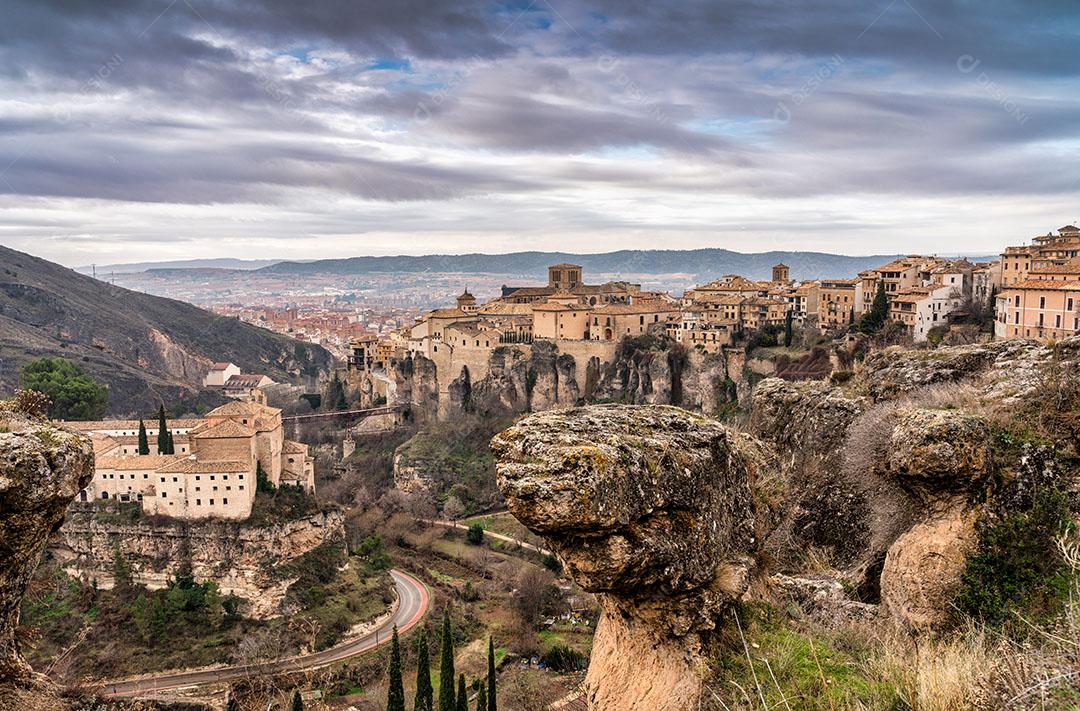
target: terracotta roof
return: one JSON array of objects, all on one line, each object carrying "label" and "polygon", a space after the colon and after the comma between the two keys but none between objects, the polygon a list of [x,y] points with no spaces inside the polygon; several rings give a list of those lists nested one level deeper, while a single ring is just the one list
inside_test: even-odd
[{"label": "terracotta roof", "polygon": [[257,430],[232,420],[227,420],[217,425],[196,430],[191,433],[194,438],[201,439],[232,438],[246,438],[254,436]]},{"label": "terracotta roof", "polygon": [[249,388],[258,386],[266,376],[262,375],[248,374],[232,375],[225,384],[225,388]]},{"label": "terracotta roof", "polygon": [[582,267],[579,265],[567,263],[558,264],[552,265],[548,268],[576,268],[580,269]]},{"label": "terracotta roof", "polygon": [[552,287],[548,287],[520,287],[515,289],[507,295],[510,297],[537,296],[547,296],[555,293],[556,290]]},{"label": "terracotta roof", "polygon": [[435,309],[427,314],[429,318],[469,318],[473,316],[457,308],[442,308],[440,309]]},{"label": "terracotta roof", "polygon": [[301,453],[306,454],[310,451],[308,445],[298,442],[290,440],[284,440],[282,451],[285,453]]},{"label": "terracotta roof", "polygon": [[251,462],[231,461],[204,461],[190,457],[186,457],[155,470],[160,473],[245,473],[251,470],[252,466]]},{"label": "terracotta roof", "polygon": [[1080,281],[1059,281],[1047,280],[1030,279],[1008,286],[1006,291],[1015,289],[1026,290],[1074,291],[1080,290]]},{"label": "terracotta roof", "polygon": [[[103,421],[64,421],[64,426],[77,431],[85,432],[103,430],[138,430],[139,420],[105,420]],[[169,430],[178,429],[190,429],[200,424],[204,420],[192,418],[166,420]],[[158,422],[156,418],[152,420],[144,420],[148,430],[152,428],[155,432]]]},{"label": "terracotta roof", "polygon": [[96,458],[104,456],[109,452],[118,448],[121,444],[115,439],[106,435],[92,437],[92,444],[94,453]]},{"label": "terracotta roof", "polygon": [[232,402],[227,403],[207,413],[206,418],[246,416],[256,416],[260,415],[272,417],[280,414],[282,410],[254,402],[237,400]]},{"label": "terracotta roof", "polygon": [[224,370],[231,366],[231,363],[223,362],[219,362],[213,364],[209,370],[214,371]]},{"label": "terracotta roof", "polygon": [[670,313],[678,310],[676,306],[660,305],[651,302],[642,304],[609,304],[590,309],[590,313],[606,315],[621,315],[655,313]]},{"label": "terracotta roof", "polygon": [[166,455],[151,454],[147,455],[109,456],[97,458],[94,465],[97,470],[108,469],[119,471],[155,471],[164,466],[186,458],[186,455]]},{"label": "terracotta roof", "polygon": [[519,304],[496,300],[483,305],[478,309],[478,313],[485,315],[527,315],[531,313],[533,306],[528,304]]}]

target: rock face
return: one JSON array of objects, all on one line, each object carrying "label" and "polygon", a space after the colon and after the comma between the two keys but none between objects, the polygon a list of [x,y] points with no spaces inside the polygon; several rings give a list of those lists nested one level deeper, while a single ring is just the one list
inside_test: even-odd
[{"label": "rock face", "polygon": [[88,483],[93,475],[93,453],[90,439],[5,409],[0,412],[0,550],[0,680],[26,684],[35,680],[34,674],[19,653],[15,637],[21,599],[48,539],[61,526],[67,506]]},{"label": "rock face", "polygon": [[166,586],[182,566],[189,564],[196,581],[215,580],[223,594],[234,594],[246,600],[250,606],[244,613],[251,617],[266,618],[282,615],[281,605],[288,587],[294,580],[276,575],[275,570],[317,547],[325,541],[342,538],[344,517],[340,511],[332,510],[272,525],[251,526],[244,523],[221,521],[168,521],[160,523],[122,524],[99,520],[93,512],[73,512],[60,530],[61,536],[51,549],[72,576],[94,580],[100,587],[109,588],[113,585],[114,556],[118,553],[130,564],[135,582],[154,589]]},{"label": "rock face", "polygon": [[598,595],[602,612],[586,682],[591,710],[622,711],[695,708],[701,691],[701,654],[708,646],[713,632],[724,620],[733,600],[747,588],[750,556],[754,545],[754,515],[749,476],[759,455],[750,439],[708,419],[672,407],[607,405],[533,414],[494,438],[491,445],[498,459],[498,482],[511,512],[555,551],[579,586]]}]

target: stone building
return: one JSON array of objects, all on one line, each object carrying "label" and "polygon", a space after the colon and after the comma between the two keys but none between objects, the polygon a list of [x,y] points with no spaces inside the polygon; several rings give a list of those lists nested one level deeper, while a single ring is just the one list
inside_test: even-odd
[{"label": "stone building", "polygon": [[1002,287],[1003,291],[996,296],[994,336],[1002,338],[1029,338],[1045,342],[1057,340],[1080,333],[1080,256],[1058,264],[1051,260],[1043,261],[1037,270],[1029,270],[1028,279]]},{"label": "stone building", "polygon": [[[137,449],[138,422],[128,421],[72,422],[66,425],[92,436],[95,452],[95,475],[88,487],[80,493],[80,500],[110,499],[140,502],[145,513],[165,515],[177,518],[211,518],[244,519],[250,515],[256,487],[256,472],[259,465],[274,486],[291,485],[314,491],[314,459],[309,454],[307,445],[284,439],[280,410],[256,402],[237,401],[223,405],[197,420],[173,420],[166,423],[173,436],[176,454],[168,455],[157,454],[139,455]],[[148,439],[153,453],[157,432],[155,423],[153,428],[148,427]]]}]

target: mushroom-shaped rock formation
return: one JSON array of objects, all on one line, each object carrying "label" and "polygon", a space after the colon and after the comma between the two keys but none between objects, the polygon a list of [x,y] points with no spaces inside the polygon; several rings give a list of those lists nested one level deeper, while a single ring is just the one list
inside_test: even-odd
[{"label": "mushroom-shaped rock formation", "polygon": [[48,539],[61,526],[67,506],[89,482],[93,474],[93,450],[89,439],[15,411],[10,403],[0,403],[0,685],[32,686],[43,682],[43,678],[36,676],[19,652],[15,637],[21,599]]},{"label": "mushroom-shaped rock formation", "polygon": [[673,407],[604,405],[533,414],[495,437],[491,445],[498,459],[498,482],[512,513],[527,527],[544,538],[582,588],[597,595],[602,610],[586,682],[590,710],[623,711],[696,708],[701,691],[702,653],[708,649],[712,631],[722,624],[734,599],[746,590],[754,541],[754,513],[749,479],[760,456],[755,441],[712,420]]}]

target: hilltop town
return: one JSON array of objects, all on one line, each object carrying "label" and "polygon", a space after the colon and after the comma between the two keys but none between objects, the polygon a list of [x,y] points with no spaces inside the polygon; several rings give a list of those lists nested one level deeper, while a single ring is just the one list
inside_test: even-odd
[{"label": "hilltop town", "polygon": [[453,384],[464,377],[469,384],[485,378],[491,370],[492,356],[509,348],[525,354],[535,343],[546,342],[575,360],[578,391],[584,391],[587,368],[598,371],[613,361],[618,344],[627,337],[661,336],[694,351],[711,354],[740,349],[757,338],[790,346],[793,331],[807,329],[828,340],[887,326],[895,342],[923,343],[953,341],[1020,337],[1048,343],[1080,332],[1080,228],[1069,225],[1033,239],[1028,246],[1008,246],[996,261],[981,262],[910,254],[844,279],[801,280],[784,263],[776,264],[768,282],[730,274],[677,294],[641,289],[641,285],[620,280],[590,285],[580,265],[565,263],[549,266],[547,284],[504,288],[499,296],[482,304],[466,287],[452,306],[430,310],[411,324],[384,335],[367,334],[351,340],[348,367],[352,381],[372,398],[393,404],[410,402],[398,386],[421,358],[435,364],[441,414]]}]

